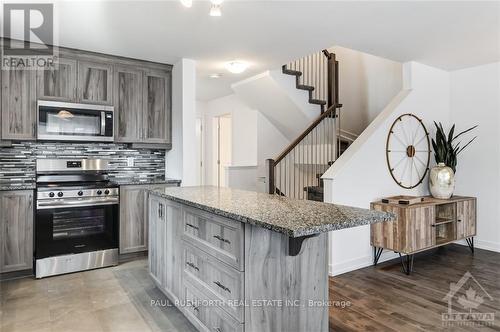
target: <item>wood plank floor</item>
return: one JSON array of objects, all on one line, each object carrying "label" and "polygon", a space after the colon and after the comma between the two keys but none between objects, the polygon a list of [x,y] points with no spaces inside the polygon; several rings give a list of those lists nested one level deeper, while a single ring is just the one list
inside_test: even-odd
[{"label": "wood plank floor", "polygon": [[[369,267],[330,278],[329,290],[330,294],[330,301],[349,301],[351,305],[343,308],[339,306],[330,308],[330,331],[500,331],[500,253],[476,249],[473,256],[467,247],[453,244],[417,255],[414,261],[414,272],[409,276],[402,273],[399,259],[382,263],[375,267]],[[450,290],[450,284],[458,282],[469,271],[482,287],[477,285],[470,277],[452,299],[452,312],[469,312],[494,313],[496,319],[488,326],[480,326],[481,322],[447,325],[443,323],[442,313],[448,313],[448,303],[444,298]],[[464,299],[474,299],[468,307],[463,307]],[[477,292],[474,297],[470,289]],[[471,308],[474,304],[478,305],[477,309]],[[463,301],[457,302],[461,296]],[[481,287],[488,293],[484,293]]]}]

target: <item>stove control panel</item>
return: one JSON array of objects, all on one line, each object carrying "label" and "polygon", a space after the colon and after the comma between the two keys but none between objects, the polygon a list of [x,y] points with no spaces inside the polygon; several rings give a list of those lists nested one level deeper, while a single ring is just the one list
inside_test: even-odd
[{"label": "stove control panel", "polygon": [[76,189],[62,189],[58,191],[50,191],[55,189],[40,190],[40,188],[37,192],[37,199],[51,199],[58,198],[62,199],[69,198],[81,198],[101,196],[119,196],[119,188],[110,188],[102,189],[104,188],[84,189]]}]

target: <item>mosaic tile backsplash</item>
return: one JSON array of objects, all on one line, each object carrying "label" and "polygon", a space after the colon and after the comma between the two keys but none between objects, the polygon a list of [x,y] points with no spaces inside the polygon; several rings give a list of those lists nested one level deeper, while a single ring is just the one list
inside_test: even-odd
[{"label": "mosaic tile backsplash", "polygon": [[[58,159],[100,158],[110,160],[110,178],[114,181],[125,182],[139,179],[149,181],[161,180],[165,178],[165,151],[160,149],[131,149],[125,144],[93,143],[48,143],[20,142],[6,148],[0,148],[0,187],[19,187],[35,185],[35,166],[37,158]],[[133,166],[129,166],[128,160],[133,161]]]}]

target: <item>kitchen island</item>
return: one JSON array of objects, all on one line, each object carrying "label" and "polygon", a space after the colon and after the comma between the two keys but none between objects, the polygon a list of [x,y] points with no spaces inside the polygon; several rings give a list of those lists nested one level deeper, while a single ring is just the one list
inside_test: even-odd
[{"label": "kitchen island", "polygon": [[182,187],[151,191],[149,197],[149,271],[156,284],[195,326],[199,331],[328,331],[328,240],[327,231],[331,231],[391,220],[394,216],[388,213],[312,201],[288,199],[282,196],[216,187]]}]

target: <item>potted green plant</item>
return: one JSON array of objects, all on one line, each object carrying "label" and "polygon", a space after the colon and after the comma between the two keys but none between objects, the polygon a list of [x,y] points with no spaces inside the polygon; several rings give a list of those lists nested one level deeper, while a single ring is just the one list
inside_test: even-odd
[{"label": "potted green plant", "polygon": [[437,165],[430,169],[429,184],[430,191],[433,197],[443,199],[449,199],[453,193],[455,185],[455,177],[457,162],[457,156],[478,137],[477,136],[468,141],[469,142],[462,146],[462,142],[456,140],[461,136],[471,131],[477,127],[477,125],[463,131],[455,135],[455,124],[451,127],[450,131],[446,134],[441,123],[434,122],[436,129],[436,138],[431,140],[434,151],[434,155]]}]

